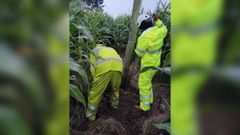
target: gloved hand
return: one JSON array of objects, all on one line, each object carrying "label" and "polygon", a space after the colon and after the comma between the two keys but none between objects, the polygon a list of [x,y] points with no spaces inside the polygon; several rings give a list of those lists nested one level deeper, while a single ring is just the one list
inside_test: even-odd
[{"label": "gloved hand", "polygon": [[159,18],[157,14],[155,13],[153,13],[153,20],[156,22]]}]

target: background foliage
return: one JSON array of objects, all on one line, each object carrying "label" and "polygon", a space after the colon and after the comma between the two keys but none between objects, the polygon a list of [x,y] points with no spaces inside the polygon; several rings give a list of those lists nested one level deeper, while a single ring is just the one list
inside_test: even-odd
[{"label": "background foliage", "polygon": [[70,55],[76,60],[82,59],[82,57],[87,57],[90,52],[90,50],[94,48],[96,44],[103,44],[107,46],[110,46],[122,52],[123,52],[125,47],[126,47],[128,36],[129,27],[130,21],[130,16],[124,15],[114,19],[110,16],[102,11],[95,11],[88,7],[82,2],[78,0],[73,0],[70,4]]}]

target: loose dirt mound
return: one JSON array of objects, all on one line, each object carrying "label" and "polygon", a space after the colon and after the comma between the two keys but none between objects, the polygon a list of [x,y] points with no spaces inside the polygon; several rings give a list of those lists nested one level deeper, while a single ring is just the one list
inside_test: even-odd
[{"label": "loose dirt mound", "polygon": [[118,121],[117,121],[113,118],[101,118],[99,119],[92,124],[86,132],[86,133],[83,134],[87,135],[127,135],[127,133],[125,129],[122,124]]}]

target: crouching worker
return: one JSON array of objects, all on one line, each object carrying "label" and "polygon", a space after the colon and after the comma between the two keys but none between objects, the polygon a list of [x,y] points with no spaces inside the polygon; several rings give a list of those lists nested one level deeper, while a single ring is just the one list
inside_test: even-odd
[{"label": "crouching worker", "polygon": [[90,121],[94,121],[96,117],[98,106],[102,98],[104,92],[109,83],[111,83],[112,90],[111,97],[111,107],[115,108],[116,109],[118,108],[119,100],[119,95],[121,79],[121,75],[123,66],[121,57],[118,54],[113,48],[107,47],[102,45],[98,45],[92,50],[92,54],[90,54],[91,68],[90,68],[93,78],[92,87],[89,94],[88,99],[88,108],[87,106],[86,116]]}]

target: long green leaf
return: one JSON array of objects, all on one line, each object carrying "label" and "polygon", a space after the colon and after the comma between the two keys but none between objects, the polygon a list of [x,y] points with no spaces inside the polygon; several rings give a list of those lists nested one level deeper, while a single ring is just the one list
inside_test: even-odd
[{"label": "long green leaf", "polygon": [[89,86],[90,85],[88,80],[88,76],[84,68],[72,60],[70,60],[70,69],[71,73],[75,75],[79,80],[80,78],[83,84],[84,87],[85,85],[86,89],[83,91],[86,91],[87,90],[88,92]]},{"label": "long green leaf", "polygon": [[70,95],[75,99],[81,103],[83,104],[84,108],[86,108],[86,101],[80,89],[76,86],[72,84],[70,84]]},{"label": "long green leaf", "polygon": [[166,55],[163,65],[163,69],[164,68],[170,65],[171,61],[170,60],[170,53],[169,51]]},{"label": "long green leaf", "polygon": [[87,36],[87,39],[91,40],[89,41],[94,41],[94,39],[92,35],[86,26],[82,25],[78,25],[74,23],[71,23],[71,26],[73,26],[79,30],[82,31],[85,36],[86,38]]}]

